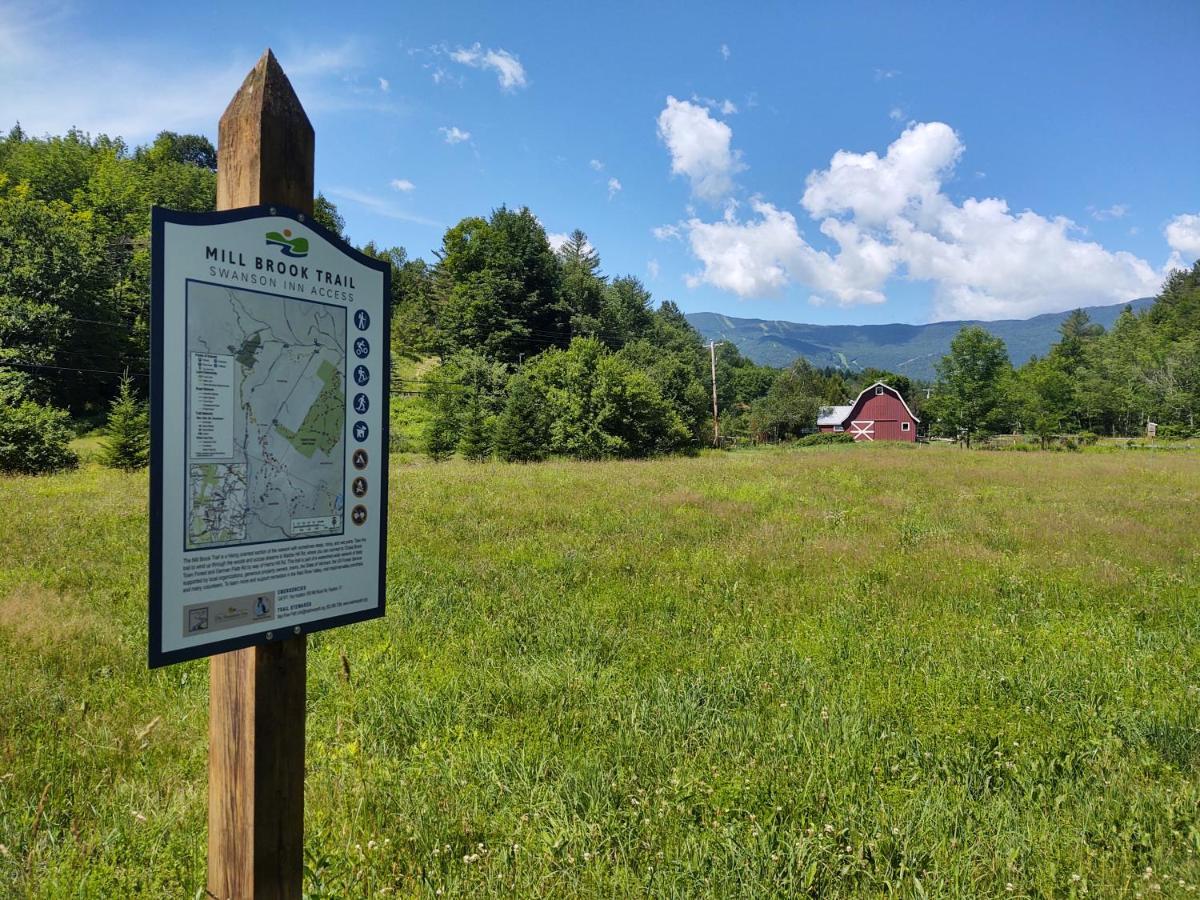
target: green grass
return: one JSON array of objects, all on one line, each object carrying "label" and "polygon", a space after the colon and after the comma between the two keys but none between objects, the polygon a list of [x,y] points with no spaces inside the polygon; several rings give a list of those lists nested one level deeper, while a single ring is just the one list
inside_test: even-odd
[{"label": "green grass", "polygon": [[[643,462],[522,466],[393,463],[388,618],[310,637],[306,890],[313,896],[732,896],[1187,896],[1200,881],[1200,453],[976,453],[946,447],[856,446],[717,454]],[[0,480],[0,846],[0,894],[45,897],[192,897],[204,885],[207,667],[203,662],[145,670],[146,477],[89,467],[56,477]]]}]

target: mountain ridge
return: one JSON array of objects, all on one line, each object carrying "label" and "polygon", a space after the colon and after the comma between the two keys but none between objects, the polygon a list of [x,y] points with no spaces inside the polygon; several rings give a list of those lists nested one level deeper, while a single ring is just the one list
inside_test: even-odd
[{"label": "mountain ridge", "polygon": [[[1071,310],[1028,318],[990,321],[958,320],[921,324],[894,323],[878,325],[817,325],[778,320],[734,317],[712,312],[687,313],[685,318],[708,340],[729,341],[756,363],[784,367],[801,356],[817,367],[831,366],[853,372],[873,366],[924,380],[935,378],[935,365],[948,351],[951,340],[963,326],[976,324],[1005,341],[1013,364],[1019,366],[1034,356],[1043,356],[1058,339],[1058,328]],[[1092,320],[1109,329],[1127,305],[1139,312],[1152,304],[1154,298],[1144,297],[1116,304],[1082,307]]]}]

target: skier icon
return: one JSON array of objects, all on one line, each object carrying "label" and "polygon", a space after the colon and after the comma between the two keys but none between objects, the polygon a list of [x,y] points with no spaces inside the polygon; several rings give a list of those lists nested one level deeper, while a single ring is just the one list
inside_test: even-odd
[{"label": "skier icon", "polygon": [[356,412],[361,415],[366,413],[369,408],[369,398],[363,393],[359,393],[355,395],[353,402],[353,407]]},{"label": "skier icon", "polygon": [[370,376],[367,367],[363,365],[357,365],[353,371],[353,377],[355,382],[360,386],[365,386],[369,381]]}]

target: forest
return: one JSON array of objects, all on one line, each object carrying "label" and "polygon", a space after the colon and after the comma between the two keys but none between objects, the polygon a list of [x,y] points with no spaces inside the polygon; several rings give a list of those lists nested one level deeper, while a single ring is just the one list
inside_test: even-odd
[{"label": "forest", "polygon": [[[410,257],[404,248],[364,243],[359,248],[392,266],[392,356],[421,365],[396,367],[394,411],[420,428],[397,436],[432,457],[532,461],[554,456],[584,459],[641,457],[698,450],[713,443],[711,351],[672,300],[657,301],[636,277],[604,273],[600,255],[580,229],[555,250],[532,210],[501,207],[484,216],[467,217],[446,231],[431,261]],[[71,465],[70,437],[115,417],[125,430],[145,428],[138,406],[147,395],[150,209],[154,204],[191,212],[213,209],[218,155],[206,137],[163,132],[150,144],[131,148],[121,139],[72,131],[63,136],[32,137],[15,126],[0,144],[0,470],[44,471]],[[1140,314],[1127,309],[1107,332],[1079,311],[1063,323],[1060,339],[1046,356],[1014,369],[1002,341],[978,326],[962,329],[930,385],[885,371],[817,369],[803,360],[781,369],[753,364],[728,343],[715,348],[720,434],[726,444],[789,440],[810,433],[820,406],[847,402],[865,385],[881,378],[901,391],[922,420],[922,434],[975,442],[994,434],[1022,432],[1048,445],[1064,434],[1138,435],[1153,421],[1163,437],[1197,435],[1200,403],[1200,264],[1170,273],[1153,305]],[[314,217],[344,237],[344,222],[332,202],[318,195]],[[145,459],[140,450],[112,458],[134,466]]]}]

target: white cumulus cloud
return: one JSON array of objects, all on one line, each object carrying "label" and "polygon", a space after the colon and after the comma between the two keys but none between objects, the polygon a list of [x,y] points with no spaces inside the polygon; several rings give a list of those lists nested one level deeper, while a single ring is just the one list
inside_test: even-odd
[{"label": "white cumulus cloud", "polygon": [[385,93],[390,90],[390,83],[388,79],[382,77],[378,77],[378,82],[380,90]]},{"label": "white cumulus cloud", "polygon": [[893,143],[882,158],[873,151],[861,154],[840,150],[832,157],[829,168],[808,176],[802,202],[807,211],[815,218],[849,212],[860,224],[871,226],[884,224],[907,210],[925,207],[940,196],[941,180],[961,154],[963,147],[954,131],[942,122],[912,125]]},{"label": "white cumulus cloud", "polygon": [[[757,197],[750,202],[752,215],[740,219],[731,205],[721,220],[707,223],[694,215],[680,226],[702,268],[688,279],[691,285],[708,284],[746,297],[777,294],[793,284],[806,288],[815,304],[831,299],[843,305],[884,302],[888,279],[900,277],[932,284],[934,318],[1017,318],[1084,305],[1120,301],[1156,292],[1164,274],[1139,257],[1079,238],[1082,230],[1066,216],[1046,217],[1030,210],[1013,212],[1002,198],[969,198],[957,204],[942,189],[965,149],[957,134],[944,122],[913,124],[882,153],[837,151],[826,168],[809,174],[801,203],[835,251],[820,250],[805,239],[795,215]],[[1200,256],[1200,216],[1183,215],[1167,225],[1167,237],[1176,257],[1185,251]]]},{"label": "white cumulus cloud", "polygon": [[450,58],[458,63],[480,69],[492,69],[496,74],[502,90],[510,91],[527,86],[526,70],[517,57],[509,51],[502,49],[485,49],[477,42],[469,48],[460,48],[450,53]]},{"label": "white cumulus cloud", "polygon": [[623,189],[621,182],[615,177],[610,177],[607,182],[608,196],[610,200]]},{"label": "white cumulus cloud", "polygon": [[594,171],[599,172],[603,171],[606,165],[601,161],[597,159],[590,159],[589,165]]},{"label": "white cumulus cloud", "polygon": [[837,256],[814,248],[803,239],[795,215],[757,198],[750,203],[755,218],[740,221],[730,210],[720,222],[705,223],[695,217],[686,223],[691,252],[705,265],[702,272],[687,279],[690,286],[706,283],[746,297],[778,295],[791,281],[801,282],[822,293],[832,295],[842,304],[880,303],[887,299],[880,289],[895,265],[892,249],[862,233],[855,225],[831,220],[826,234],[841,246]]},{"label": "white cumulus cloud", "polygon": [[1195,260],[1200,257],[1200,214],[1182,214],[1173,218],[1164,229],[1166,239],[1173,252],[1172,259],[1169,264],[1173,267],[1182,266],[1185,260]]},{"label": "white cumulus cloud", "polygon": [[414,183],[410,180],[397,178],[390,181],[390,186],[394,189],[401,192],[411,192],[415,187]]},{"label": "white cumulus cloud", "polygon": [[1014,214],[1000,198],[969,198],[960,205],[945,202],[933,224],[924,228],[910,219],[898,218],[889,225],[890,235],[911,278],[935,283],[935,315],[940,318],[973,318],[992,319],[1028,316],[1097,303],[1113,303],[1155,293],[1163,276],[1143,260],[1125,251],[1112,252],[1095,242],[1074,238],[1075,224],[1066,217],[1047,218],[1029,210]]},{"label": "white cumulus cloud", "polygon": [[746,168],[740,161],[739,153],[731,149],[732,131],[728,125],[712,117],[704,106],[669,96],[665,107],[658,117],[658,136],[666,144],[671,156],[671,172],[689,177],[693,195],[713,203],[728,195],[734,188],[733,174]]},{"label": "white cumulus cloud", "polygon": [[438,128],[439,132],[443,134],[445,142],[449,144],[457,144],[469,140],[471,136],[470,132],[461,129],[456,126]]}]

